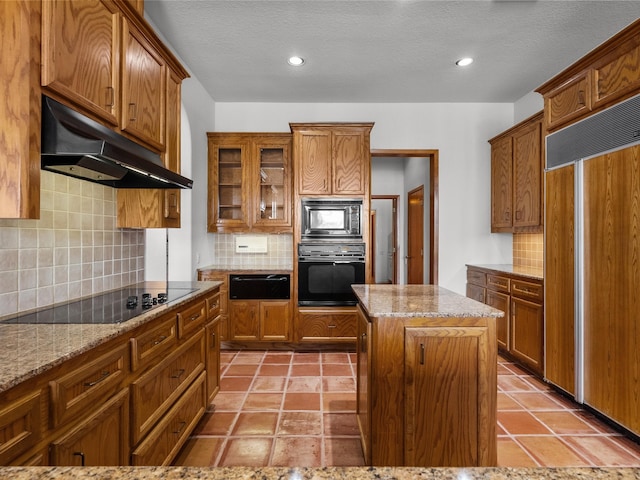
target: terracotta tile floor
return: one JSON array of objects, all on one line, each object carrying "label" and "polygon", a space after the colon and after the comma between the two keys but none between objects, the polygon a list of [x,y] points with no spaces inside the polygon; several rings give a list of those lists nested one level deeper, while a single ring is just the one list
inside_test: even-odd
[{"label": "terracotta tile floor", "polygon": [[[355,353],[245,352],[226,351],[221,354],[221,388],[212,405],[175,461],[174,465],[197,466],[346,466],[363,465],[363,460],[355,415]],[[498,368],[498,464],[502,466],[640,466],[640,447],[570,401],[558,395],[548,386],[514,364],[500,357]]]}]

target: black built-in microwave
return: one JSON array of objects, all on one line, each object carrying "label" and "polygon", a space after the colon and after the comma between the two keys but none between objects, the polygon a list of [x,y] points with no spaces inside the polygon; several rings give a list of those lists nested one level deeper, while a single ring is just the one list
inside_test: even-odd
[{"label": "black built-in microwave", "polygon": [[362,240],[362,211],[363,203],[361,199],[332,198],[302,198],[301,203],[301,241],[316,240]]}]

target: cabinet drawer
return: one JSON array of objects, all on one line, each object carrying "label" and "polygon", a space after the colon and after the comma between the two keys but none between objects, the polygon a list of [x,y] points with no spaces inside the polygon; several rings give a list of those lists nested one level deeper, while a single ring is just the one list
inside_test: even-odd
[{"label": "cabinet drawer", "polygon": [[41,396],[42,392],[39,390],[30,394],[24,396],[4,407],[0,411],[0,465],[6,465],[19,455],[25,452],[41,438]]},{"label": "cabinet drawer", "polygon": [[486,273],[478,270],[471,269],[467,269],[467,283],[468,283],[483,287],[486,285]]},{"label": "cabinet drawer", "polygon": [[612,101],[626,94],[634,94],[640,85],[640,70],[638,66],[640,63],[640,39],[636,36],[623,47],[617,50],[612,57],[608,57],[599,65],[595,66],[594,70],[595,80],[595,91],[594,106],[597,107]]},{"label": "cabinet drawer", "polygon": [[132,355],[132,368],[134,371],[140,368],[144,368],[153,362],[158,356],[164,352],[170,347],[176,345],[177,341],[177,326],[175,316],[173,314],[153,328],[130,339]]},{"label": "cabinet drawer", "polygon": [[534,301],[543,302],[543,287],[540,283],[535,283],[512,279],[511,284],[511,290],[512,296]]},{"label": "cabinet drawer", "polygon": [[169,405],[173,404],[180,395],[187,387],[204,369],[204,334],[203,331],[191,338],[164,361],[146,373],[131,385],[132,397],[132,440],[134,445],[139,442],[142,438],[164,414]]},{"label": "cabinet drawer", "polygon": [[216,318],[220,313],[221,302],[220,301],[220,293],[221,292],[217,291],[213,294],[212,294],[205,299],[206,304],[207,318],[208,320],[212,320]]},{"label": "cabinet drawer", "polygon": [[510,280],[508,277],[504,277],[499,275],[491,274],[487,274],[486,281],[487,279],[487,288],[492,290],[504,292],[509,293],[510,289]]},{"label": "cabinet drawer", "polygon": [[549,129],[555,128],[566,123],[588,111],[591,110],[591,99],[590,76],[585,72],[560,87],[548,95],[545,103],[547,114],[547,121]]},{"label": "cabinet drawer", "polygon": [[203,416],[206,406],[205,374],[203,371],[189,388],[157,426],[134,451],[131,457],[132,465],[137,466],[147,465],[152,466],[164,466],[170,464],[199,420]]},{"label": "cabinet drawer", "polygon": [[357,333],[357,311],[343,310],[332,312],[310,310],[312,311],[299,311],[300,326],[299,335],[300,341],[319,341],[324,340],[332,342],[339,341],[355,341]]},{"label": "cabinet drawer", "polygon": [[93,408],[103,400],[115,393],[121,386],[129,371],[129,344],[124,344],[93,360],[87,361],[85,365],[49,383],[50,387],[53,426],[57,426],[69,420],[77,418],[82,412]]},{"label": "cabinet drawer", "polygon": [[196,330],[203,328],[206,320],[206,305],[205,301],[200,301],[189,306],[181,311],[177,313],[178,323],[178,333],[180,339],[184,338]]},{"label": "cabinet drawer", "polygon": [[466,296],[474,300],[484,303],[485,301],[485,288],[474,284],[468,283],[466,286]]}]

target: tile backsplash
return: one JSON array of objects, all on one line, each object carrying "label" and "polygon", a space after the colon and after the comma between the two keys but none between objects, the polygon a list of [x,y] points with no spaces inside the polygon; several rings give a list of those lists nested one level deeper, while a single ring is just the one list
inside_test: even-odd
[{"label": "tile backsplash", "polygon": [[513,265],[523,267],[543,268],[544,252],[544,238],[543,234],[513,234]]},{"label": "tile backsplash", "polygon": [[215,234],[214,257],[215,267],[222,268],[255,269],[273,269],[288,270],[293,268],[293,243],[291,234],[275,234],[265,235],[267,238],[267,253],[236,253],[234,238],[237,234]]},{"label": "tile backsplash", "polygon": [[116,229],[116,189],[45,171],[41,171],[41,218],[37,220],[0,220],[0,316],[8,315],[90,295],[117,288],[144,280],[144,230]]}]

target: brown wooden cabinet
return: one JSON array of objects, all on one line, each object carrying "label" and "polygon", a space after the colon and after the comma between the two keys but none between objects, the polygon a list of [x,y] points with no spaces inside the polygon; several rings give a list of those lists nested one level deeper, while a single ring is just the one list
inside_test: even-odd
[{"label": "brown wooden cabinet", "polygon": [[355,342],[358,328],[358,319],[356,307],[332,307],[324,308],[300,307],[298,310],[298,317],[297,334],[298,342],[305,343],[309,342],[316,343],[351,343]]},{"label": "brown wooden cabinet", "polygon": [[377,466],[490,466],[496,464],[496,371],[497,367],[495,333],[493,318],[414,317],[380,316],[370,317],[359,307],[357,416],[367,464]]},{"label": "brown wooden cabinet", "polygon": [[284,133],[219,133],[209,132],[208,137],[209,171],[208,178],[208,232],[292,232],[291,185],[291,135]]},{"label": "brown wooden cabinet", "polygon": [[492,151],[492,177],[491,224],[492,232],[541,232],[543,223],[543,189],[542,176],[543,168],[542,111],[490,140]]},{"label": "brown wooden cabinet", "polygon": [[38,219],[40,214],[40,164],[41,144],[40,139],[42,102],[40,88],[41,9],[42,3],[37,1],[27,2],[9,1],[0,3],[0,29],[3,33],[2,38],[2,53],[0,57],[0,96],[3,100],[0,115],[2,119],[2,133],[0,140],[0,218],[25,218]]},{"label": "brown wooden cabinet", "polygon": [[296,172],[295,189],[297,195],[353,195],[357,196],[368,195],[370,172],[370,158],[369,135],[373,124],[305,124],[291,123],[290,127],[293,133],[294,143],[294,155],[296,159]]},{"label": "brown wooden cabinet", "polygon": [[0,465],[6,465],[15,458],[30,449],[42,437],[42,428],[41,416],[43,391],[35,390],[9,402],[0,408],[0,437],[2,441],[0,445]]},{"label": "brown wooden cabinet", "polygon": [[228,320],[229,316],[228,307],[228,293],[229,289],[228,284],[228,272],[217,271],[205,268],[206,269],[198,269],[197,274],[199,281],[215,281],[222,282],[219,288],[219,332],[220,340],[224,341],[229,339],[228,326]]},{"label": "brown wooden cabinet", "polygon": [[127,465],[129,461],[129,391],[125,387],[101,406],[95,407],[91,414],[62,437],[53,441],[51,447],[51,464],[55,466],[112,466]]},{"label": "brown wooden cabinet", "polygon": [[545,326],[543,292],[543,281],[537,279],[516,274],[467,265],[467,296],[504,312],[506,316],[496,319],[496,339],[500,351],[512,357],[542,377],[544,371],[544,330]]},{"label": "brown wooden cabinet", "polygon": [[235,341],[287,341],[291,339],[290,333],[291,329],[290,322],[291,315],[290,310],[290,301],[272,300],[230,300],[230,340]]}]

